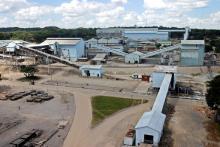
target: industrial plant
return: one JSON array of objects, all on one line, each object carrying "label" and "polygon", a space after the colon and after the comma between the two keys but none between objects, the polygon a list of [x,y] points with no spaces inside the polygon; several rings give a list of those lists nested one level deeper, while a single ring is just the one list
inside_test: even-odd
[{"label": "industrial plant", "polygon": [[154,27],[134,27],[128,28],[116,27],[114,28],[102,28],[96,29],[96,36],[86,39],[79,37],[74,38],[52,36],[39,43],[22,40],[0,40],[1,73],[0,110],[0,138],[0,146],[23,147],[47,146],[52,147],[119,147],[172,146],[206,146],[208,141],[218,146],[219,142],[208,139],[206,135],[207,128],[202,126],[208,119],[202,115],[203,111],[206,91],[206,82],[214,78],[220,72],[218,55],[212,52],[205,53],[206,45],[205,40],[190,40],[191,29],[188,27],[179,29],[175,28],[165,29]]}]

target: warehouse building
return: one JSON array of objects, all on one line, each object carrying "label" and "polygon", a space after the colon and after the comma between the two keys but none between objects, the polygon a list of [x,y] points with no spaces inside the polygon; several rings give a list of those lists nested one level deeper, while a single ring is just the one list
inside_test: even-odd
[{"label": "warehouse building", "polygon": [[141,56],[144,55],[144,54],[138,51],[134,51],[136,52],[133,52],[129,54],[128,53],[125,57],[125,63],[132,64],[137,64],[141,63]]},{"label": "warehouse building", "polygon": [[148,30],[150,31],[146,30],[148,31],[143,30],[142,32],[142,30],[138,31],[131,30],[127,30],[123,32],[123,37],[124,37],[130,40],[144,41],[151,40],[168,40],[169,38],[169,32],[160,32],[157,30]]},{"label": "warehouse building", "polygon": [[104,28],[102,29],[98,29],[97,28],[96,33],[99,38],[103,38],[103,37],[107,38],[114,37],[121,37],[122,31],[122,29],[120,28]]},{"label": "warehouse building", "polygon": [[139,41],[154,40],[169,40],[172,32],[179,32],[184,33],[183,37],[185,41],[188,37],[190,29],[191,28],[187,27],[184,29],[168,29],[150,28],[106,28],[98,29],[97,28],[96,33],[99,38],[119,37],[117,38],[127,38],[131,40]]},{"label": "warehouse building", "polygon": [[205,48],[205,41],[203,40],[182,40],[181,43],[181,49],[180,64],[183,66],[202,66],[204,64]]},{"label": "warehouse building", "polygon": [[71,61],[76,61],[80,58],[85,57],[85,44],[82,38],[48,38],[42,43],[40,44],[45,45],[50,45],[53,50],[54,50],[54,54],[65,59],[67,59]]},{"label": "warehouse building", "polygon": [[140,143],[151,144],[157,145],[159,142],[162,135],[164,123],[166,118],[166,116],[160,112],[156,111],[149,111],[151,112],[146,112],[142,115],[141,119],[140,119],[135,127],[136,133],[136,145],[138,146]]},{"label": "warehouse building", "polygon": [[81,75],[84,77],[94,77],[101,78],[103,74],[103,70],[102,65],[84,65],[80,67]]}]

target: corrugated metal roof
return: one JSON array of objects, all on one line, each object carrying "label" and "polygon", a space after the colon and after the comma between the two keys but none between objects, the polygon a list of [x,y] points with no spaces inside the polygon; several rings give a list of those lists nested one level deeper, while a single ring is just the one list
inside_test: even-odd
[{"label": "corrugated metal roof", "polygon": [[129,54],[134,54],[140,56],[144,55],[144,53],[137,51],[135,51]]},{"label": "corrugated metal roof", "polygon": [[165,72],[163,73],[169,72],[176,73],[177,71],[177,66],[166,66],[158,65],[156,66],[155,67],[156,71],[159,72]]},{"label": "corrugated metal roof", "polygon": [[146,127],[150,128],[156,131],[161,134],[162,134],[162,132],[166,116],[160,112],[156,111],[149,111],[151,112],[146,112],[142,115],[141,119],[140,119],[135,127],[135,129],[143,128]]},{"label": "corrugated metal roof", "polygon": [[181,44],[187,44],[191,45],[194,44],[197,45],[195,44],[204,45],[205,43],[205,41],[203,40],[181,40]]},{"label": "corrugated metal roof", "polygon": [[98,40],[94,38],[92,38],[86,41],[87,42],[97,42]]},{"label": "corrugated metal roof", "polygon": [[164,32],[152,31],[124,31],[124,34],[168,34],[168,32]]},{"label": "corrugated metal roof", "polygon": [[166,99],[170,84],[172,75],[170,74],[166,74],[164,77],[164,78],[159,91],[155,100],[152,110],[155,111],[153,110],[157,111],[162,112],[164,105]]},{"label": "corrugated metal roof", "polygon": [[10,48],[15,48],[16,47],[16,43],[12,42],[11,42],[5,47]]},{"label": "corrugated metal roof", "polygon": [[28,44],[30,43],[22,40],[0,40],[0,47],[6,47],[8,44],[14,42],[12,43],[19,44]]},{"label": "corrugated metal roof", "polygon": [[49,45],[57,43],[61,45],[75,45],[79,43],[82,39],[83,38],[48,38],[43,42],[40,44],[46,44],[44,45],[48,44]]},{"label": "corrugated metal roof", "polygon": [[102,65],[82,65],[80,68],[80,70],[85,69],[102,69]]},{"label": "corrugated metal roof", "polygon": [[106,56],[106,54],[102,53],[98,54],[91,60],[98,61],[104,61]]}]

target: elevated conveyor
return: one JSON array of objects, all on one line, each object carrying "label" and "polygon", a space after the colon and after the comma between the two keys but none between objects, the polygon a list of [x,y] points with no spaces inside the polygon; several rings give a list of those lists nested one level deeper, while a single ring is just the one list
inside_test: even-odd
[{"label": "elevated conveyor", "polygon": [[178,49],[182,46],[180,44],[176,44],[178,45],[175,45],[163,48],[155,51],[149,52],[141,56],[142,59],[151,57],[162,53],[174,50]]},{"label": "elevated conveyor", "polygon": [[19,49],[24,51],[33,53],[42,57],[47,57],[45,58],[50,59],[54,61],[59,62],[66,65],[71,66],[75,68],[79,69],[79,65],[77,65],[73,62],[69,61],[65,59],[60,58],[54,55],[49,54],[36,49],[31,48],[23,46],[24,45],[17,45],[21,48]]},{"label": "elevated conveyor", "polygon": [[168,92],[172,76],[172,74],[166,74],[164,78],[159,91],[155,100],[154,104],[152,108],[152,111],[155,111],[162,112],[165,102]]},{"label": "elevated conveyor", "polygon": [[[178,49],[182,46],[180,44],[176,44],[178,45],[175,45],[163,48],[155,51],[149,52],[145,54],[142,55],[141,58],[142,59],[148,58],[162,53]],[[99,45],[93,45],[95,46],[92,46],[96,48],[104,51],[113,53],[117,55],[124,56],[128,55],[128,53],[121,51],[117,49],[115,49],[105,46],[101,45],[103,46]]]},{"label": "elevated conveyor", "polygon": [[121,51],[118,49],[111,48],[103,45],[93,45],[93,47],[94,47],[101,50],[108,52],[114,53],[114,54],[122,56],[125,56],[129,53],[126,53],[122,51]]}]

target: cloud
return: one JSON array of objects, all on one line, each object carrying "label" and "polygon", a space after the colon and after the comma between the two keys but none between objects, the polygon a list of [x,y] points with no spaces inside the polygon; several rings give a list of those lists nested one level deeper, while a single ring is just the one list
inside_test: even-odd
[{"label": "cloud", "polygon": [[127,3],[129,1],[125,0],[111,0],[111,2],[116,4],[117,5],[123,5]]},{"label": "cloud", "polygon": [[220,24],[220,12],[214,12],[203,17],[198,18],[194,14],[194,18],[190,13],[193,12],[204,7],[207,7],[209,3],[209,0],[141,0],[145,4],[140,6],[143,10],[127,9],[136,2],[125,0],[110,0],[107,2],[96,0],[72,0],[64,2],[59,5],[55,6],[51,6],[41,3],[34,3],[29,0],[1,0],[0,7],[0,14],[1,18],[0,22],[0,26],[5,27],[11,26],[26,27],[41,27],[55,25],[59,27],[65,28],[88,27],[101,27],[124,26],[132,26],[136,25],[141,26],[151,26],[156,25],[184,27],[186,26],[204,28],[216,28],[220,29],[219,22]]},{"label": "cloud", "polygon": [[52,7],[48,6],[31,6],[33,7],[25,8],[21,9],[14,14],[16,15],[14,15],[16,20],[23,21],[35,21],[46,15],[52,13],[50,12],[54,12],[53,11]]},{"label": "cloud", "polygon": [[1,0],[0,5],[0,13],[4,13],[14,11],[18,9],[22,8],[30,4],[26,1],[28,0]]},{"label": "cloud", "polygon": [[163,0],[144,0],[144,4],[146,8],[155,9],[160,9],[168,7],[167,6]]},{"label": "cloud", "polygon": [[195,8],[202,8],[207,6],[209,1],[210,0],[144,0],[144,5],[146,9],[166,9],[168,11],[176,10],[179,11],[187,11],[191,10]]},{"label": "cloud", "polygon": [[121,23],[120,18],[122,19],[122,17],[126,14],[124,6],[127,2],[127,0],[111,0],[110,2],[106,3],[95,1],[87,1],[73,0],[71,1],[63,4],[55,9],[56,13],[61,14],[63,17],[63,21],[70,23],[71,23],[75,26],[72,27],[78,27],[88,25],[88,27],[95,27],[93,26],[99,27],[104,26],[121,25],[118,23]]}]

